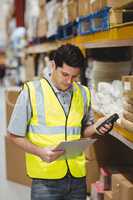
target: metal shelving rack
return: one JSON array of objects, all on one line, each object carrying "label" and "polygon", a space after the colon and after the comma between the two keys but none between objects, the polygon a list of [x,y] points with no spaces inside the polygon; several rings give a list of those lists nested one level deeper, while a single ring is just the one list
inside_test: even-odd
[{"label": "metal shelving rack", "polygon": [[57,40],[53,42],[47,42],[43,44],[33,46],[29,47],[26,49],[26,53],[30,54],[41,53],[47,52],[55,49],[62,44],[69,43],[71,43],[77,45],[82,49],[89,48],[93,48],[112,47],[129,46],[133,46],[133,22],[128,22],[130,23],[127,23],[119,25],[112,27],[107,31],[99,32],[92,34],[85,35],[79,36],[74,37],[66,40]]}]

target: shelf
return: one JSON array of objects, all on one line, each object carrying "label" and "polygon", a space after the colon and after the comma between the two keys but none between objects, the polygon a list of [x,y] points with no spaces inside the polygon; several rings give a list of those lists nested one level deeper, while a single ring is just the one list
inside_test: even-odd
[{"label": "shelf", "polygon": [[133,22],[129,22],[127,23],[126,23],[118,25],[112,27],[107,31],[99,32],[91,34],[79,36],[75,37],[65,41],[63,42],[65,43],[69,42],[70,43],[76,44],[83,48],[91,48],[102,47],[107,46],[105,47],[110,47],[111,43],[113,43],[111,44],[117,46],[121,45],[120,46],[124,45],[129,46],[133,46]]},{"label": "shelf", "polygon": [[131,149],[133,150],[133,142],[132,142],[128,140],[124,137],[122,136],[125,131],[126,130],[122,129],[124,130],[116,129],[116,127],[114,127],[114,130],[109,133],[111,135],[119,140]]},{"label": "shelf", "polygon": [[62,43],[63,42],[58,41],[54,42],[56,41],[52,42],[48,42],[41,44],[37,45],[33,45],[33,46],[27,48],[25,52],[27,53],[25,54],[31,54],[44,53],[49,52],[49,51],[57,49]]},{"label": "shelf", "polygon": [[[119,140],[131,149],[133,150],[133,133],[130,132],[123,128],[122,128],[117,122],[114,126],[113,130],[109,133],[111,135]],[[94,111],[95,118],[98,119],[101,117],[102,117],[104,116],[100,113]]]},{"label": "shelf", "polygon": [[95,48],[108,47],[129,46],[133,46],[133,22],[128,22],[130,23],[121,24],[113,27],[108,31],[100,32],[95,34],[89,35],[85,38],[84,39],[84,46],[87,48]]},{"label": "shelf", "polygon": [[112,47],[129,46],[133,46],[133,22],[129,22],[127,23],[121,24],[110,28],[108,31],[99,32],[92,34],[77,36],[67,40],[60,40],[52,42],[48,42],[38,45],[37,45],[27,48],[26,53],[31,54],[40,53],[44,53],[49,51],[54,50],[60,46],[61,45],[67,43],[71,43],[77,45],[81,48],[81,50],[88,48],[93,48]]}]

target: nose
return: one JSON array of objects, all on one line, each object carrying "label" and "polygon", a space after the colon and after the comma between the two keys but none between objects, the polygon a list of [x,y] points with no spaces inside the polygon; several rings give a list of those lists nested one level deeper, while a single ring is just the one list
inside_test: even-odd
[{"label": "nose", "polygon": [[72,77],[68,77],[67,79],[67,83],[70,84],[73,82],[73,78]]}]

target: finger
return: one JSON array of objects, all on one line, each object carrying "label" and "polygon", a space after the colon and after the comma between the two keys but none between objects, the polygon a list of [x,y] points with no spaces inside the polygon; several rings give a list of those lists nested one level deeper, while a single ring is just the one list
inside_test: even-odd
[{"label": "finger", "polygon": [[49,162],[53,162],[54,161],[62,155],[64,154],[64,151],[60,151],[59,153],[59,151],[55,153],[49,157]]},{"label": "finger", "polygon": [[102,127],[98,130],[103,133],[108,131],[108,128],[107,128],[103,126],[104,127]]},{"label": "finger", "polygon": [[66,152],[63,150],[59,150],[61,151],[57,151],[56,154],[58,156],[62,155]]},{"label": "finger", "polygon": [[56,149],[58,148],[53,148],[52,150],[53,152],[64,151],[64,148],[60,148]]}]

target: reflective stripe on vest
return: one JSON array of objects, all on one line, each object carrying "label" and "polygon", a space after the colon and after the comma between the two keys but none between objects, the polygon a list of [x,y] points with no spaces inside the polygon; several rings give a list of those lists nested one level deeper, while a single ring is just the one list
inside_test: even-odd
[{"label": "reflective stripe on vest", "polygon": [[[79,139],[81,136],[81,123],[84,115],[86,104],[90,103],[90,94],[88,89],[86,90],[80,87],[75,83],[73,85],[74,88],[68,115],[67,117],[56,95],[47,80],[41,78],[40,82],[39,80],[27,83],[29,89],[33,115],[29,123],[27,137],[32,143],[40,147],[53,147],[58,145],[62,141]],[[43,161],[38,157],[34,155],[30,154],[26,154],[26,162],[27,172],[29,176],[35,178],[56,179],[64,177],[67,172],[67,167],[66,160],[57,160],[51,163],[47,163]],[[78,156],[73,159],[67,159],[68,166],[71,173],[74,177],[81,177],[85,176],[85,161],[84,154]]]}]

